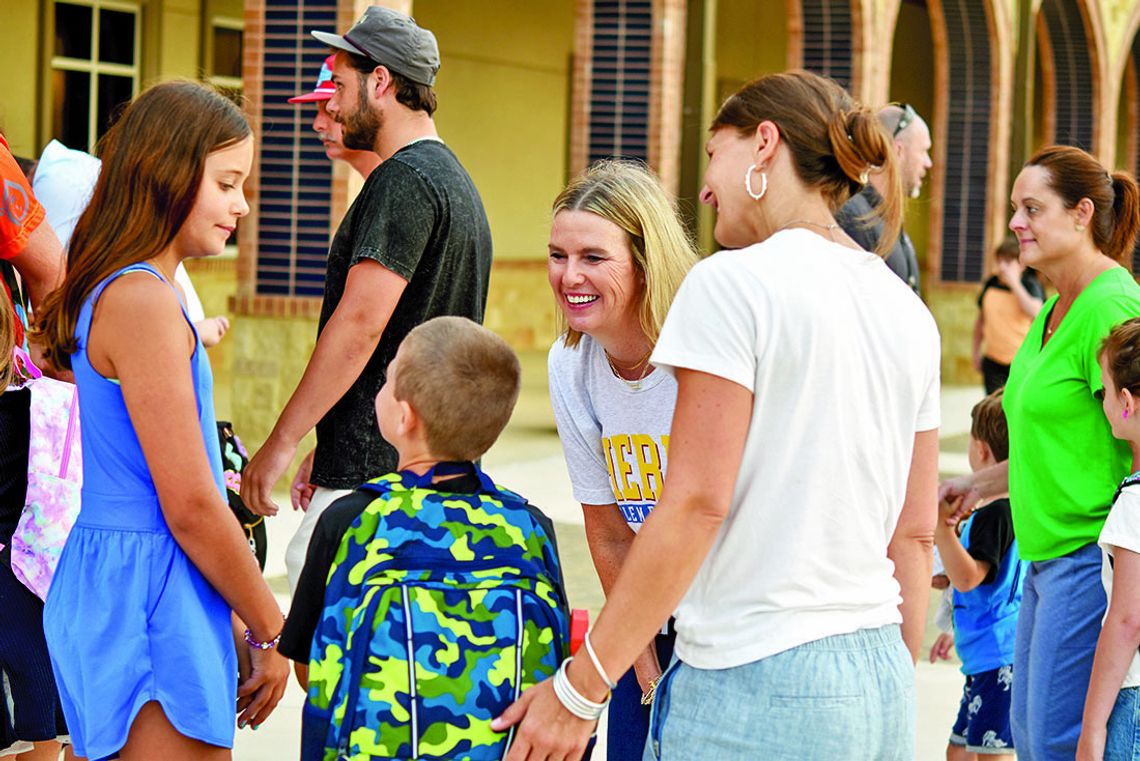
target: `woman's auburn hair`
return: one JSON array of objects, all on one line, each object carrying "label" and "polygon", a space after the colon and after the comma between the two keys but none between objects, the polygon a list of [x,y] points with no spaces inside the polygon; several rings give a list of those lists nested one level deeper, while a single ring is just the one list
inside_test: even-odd
[{"label": "woman's auburn hair", "polygon": [[1074,209],[1084,197],[1092,201],[1094,212],[1090,226],[1093,241],[1099,251],[1117,262],[1133,251],[1140,223],[1140,190],[1135,179],[1127,171],[1108,172],[1103,165],[1084,150],[1069,146],[1053,145],[1041,149],[1026,162],[1025,167],[1036,166],[1047,170],[1049,187],[1060,196],[1067,209]]},{"label": "woman's auburn hair", "polygon": [[833,80],[801,69],[761,77],[746,85],[725,101],[710,127],[711,131],[733,128],[743,137],[752,137],[762,122],[769,121],[776,125],[782,141],[790,149],[796,174],[807,187],[820,189],[835,214],[851,196],[863,190],[870,172],[879,174],[886,189],[874,213],[884,224],[875,252],[885,256],[894,246],[901,230],[904,198],[892,140],[875,114],[857,102]]},{"label": "woman's auburn hair", "polygon": [[[643,163],[629,160],[605,159],[594,163],[570,182],[553,203],[553,217],[564,211],[587,211],[609,221],[625,232],[635,268],[642,280],[640,288],[639,323],[651,348],[655,345],[674,297],[687,273],[700,258],[695,246],[680,220],[673,203],[656,177]],[[559,309],[558,316],[567,347],[577,347],[582,334],[568,326],[564,315]]]},{"label": "woman's auburn hair", "polygon": [[153,258],[171,245],[194,205],[202,180],[207,155],[240,142],[252,134],[248,123],[238,107],[214,88],[193,81],[177,80],[154,85],[131,102],[97,145],[102,167],[89,204],[77,221],[69,246],[65,282],[45,299],[37,315],[37,330],[43,342],[47,360],[58,369],[71,369],[71,356],[77,349],[76,324],[81,307],[99,283],[121,268]]}]

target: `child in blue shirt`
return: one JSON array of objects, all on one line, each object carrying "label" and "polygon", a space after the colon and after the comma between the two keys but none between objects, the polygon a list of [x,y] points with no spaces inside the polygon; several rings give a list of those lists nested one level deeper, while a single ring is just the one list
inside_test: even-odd
[{"label": "child in blue shirt", "polygon": [[[1024,568],[1018,557],[1009,499],[995,499],[979,507],[970,517],[953,526],[946,523],[955,510],[955,503],[942,502],[934,538],[946,572],[953,589],[953,618],[955,642],[966,678],[958,718],[953,727],[947,750],[947,761],[976,761],[979,755],[1014,760],[1014,750],[1010,724],[1010,692],[1013,676],[1014,644]],[[979,402],[972,410],[972,426],[968,453],[971,469],[976,471],[1008,459],[1008,432],[999,389]]]}]

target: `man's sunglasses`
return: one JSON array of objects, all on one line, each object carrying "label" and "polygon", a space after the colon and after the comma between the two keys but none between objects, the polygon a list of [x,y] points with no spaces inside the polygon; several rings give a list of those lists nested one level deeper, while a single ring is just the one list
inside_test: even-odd
[{"label": "man's sunglasses", "polygon": [[910,104],[902,102],[895,102],[890,104],[902,109],[902,114],[892,133],[892,139],[896,137],[918,118],[917,112]]}]

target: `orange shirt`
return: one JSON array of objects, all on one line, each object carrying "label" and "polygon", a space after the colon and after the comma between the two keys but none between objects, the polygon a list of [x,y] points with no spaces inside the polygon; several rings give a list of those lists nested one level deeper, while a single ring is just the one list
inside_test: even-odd
[{"label": "orange shirt", "polygon": [[0,198],[0,259],[10,259],[22,251],[31,235],[44,219],[45,213],[43,208],[34,197],[29,183],[11,153],[4,137],[0,134],[0,180],[4,192]]},{"label": "orange shirt", "polygon": [[[1032,320],[1022,309],[1016,297],[995,274],[985,283],[979,301],[983,319],[983,336],[984,356],[1000,364],[1009,365],[1029,330]],[[1028,272],[1022,278],[1022,284],[1030,294],[1043,299],[1044,293],[1034,274]]]},{"label": "orange shirt", "polygon": [[[1,261],[13,258],[25,248],[30,237],[43,221],[45,217],[44,209],[34,197],[29,183],[11,153],[4,136],[0,133],[0,187],[2,191],[0,198],[0,265],[8,267]],[[4,287],[0,295],[7,303],[0,303],[0,308],[15,310],[14,298],[4,273],[0,272],[0,282]],[[15,322],[16,343],[23,344],[23,323],[17,314]]]}]

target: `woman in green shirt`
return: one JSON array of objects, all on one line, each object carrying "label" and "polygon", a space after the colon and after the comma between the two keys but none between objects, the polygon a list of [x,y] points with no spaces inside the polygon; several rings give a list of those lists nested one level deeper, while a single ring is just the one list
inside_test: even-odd
[{"label": "woman in green shirt", "polygon": [[967,512],[981,499],[1009,492],[1021,558],[1032,561],[1025,582],[1017,635],[1011,717],[1015,743],[1020,761],[1073,758],[1080,733],[1082,708],[1106,601],[1100,581],[1101,553],[1096,543],[1118,483],[1132,468],[1129,444],[1114,439],[1101,408],[1098,346],[1113,326],[1140,313],[1140,286],[1118,261],[1133,248],[1140,219],[1137,183],[1126,173],[1109,174],[1093,157],[1077,148],[1054,146],[1039,151],[1018,174],[1012,193],[1013,216],[1009,226],[1018,238],[1021,262],[1046,274],[1059,293],[1044,304],[1013,362],[1003,401],[1010,431],[1010,456],[1008,462],[942,484],[941,497],[961,500],[960,512]]}]

